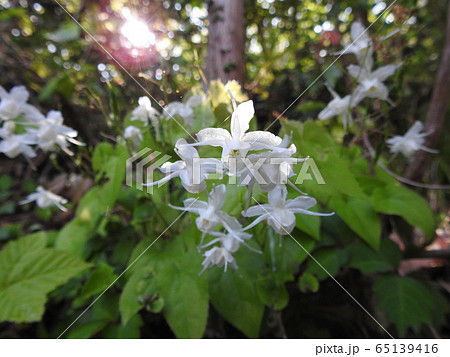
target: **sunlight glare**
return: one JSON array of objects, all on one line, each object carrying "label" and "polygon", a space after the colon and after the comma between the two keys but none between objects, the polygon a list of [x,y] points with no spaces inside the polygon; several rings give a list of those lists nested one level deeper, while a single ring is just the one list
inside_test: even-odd
[{"label": "sunlight glare", "polygon": [[133,47],[138,48],[147,48],[155,44],[155,35],[151,32],[146,24],[142,21],[135,18],[129,17],[122,27],[121,30],[122,35],[128,40]]}]

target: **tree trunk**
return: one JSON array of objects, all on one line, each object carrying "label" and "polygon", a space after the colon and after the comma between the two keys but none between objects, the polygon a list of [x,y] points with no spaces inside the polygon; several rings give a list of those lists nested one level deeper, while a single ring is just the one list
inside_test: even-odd
[{"label": "tree trunk", "polygon": [[[425,131],[433,131],[427,136],[424,146],[434,149],[442,133],[442,129],[445,117],[450,91],[449,92],[450,72],[450,4],[449,2],[447,18],[446,36],[441,63],[433,89],[432,97],[428,109],[425,125]],[[407,170],[406,177],[411,180],[416,181],[421,180],[430,162],[430,155],[434,155],[423,151],[418,151]]]},{"label": "tree trunk", "polygon": [[210,0],[208,8],[209,32],[206,66],[205,72],[208,81],[219,79],[224,82],[234,79],[244,86],[246,79],[245,50],[245,41],[246,37],[245,30],[244,1],[240,0]]}]

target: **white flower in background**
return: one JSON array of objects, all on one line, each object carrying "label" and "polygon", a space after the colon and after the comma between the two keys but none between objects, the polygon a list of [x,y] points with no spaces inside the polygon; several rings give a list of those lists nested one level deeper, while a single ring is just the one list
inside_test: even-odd
[{"label": "white flower in background", "polygon": [[371,71],[371,66],[365,66],[361,67],[356,65],[351,65],[347,67],[350,75],[357,80],[358,84],[359,84],[353,95],[356,104],[357,103],[366,97],[384,100],[388,100],[388,89],[383,82],[385,80],[395,72],[401,65],[391,64],[379,68],[374,71]]},{"label": "white flower in background", "polygon": [[223,148],[222,155],[222,161],[227,162],[229,157],[245,157],[249,150],[258,150],[269,149],[280,144],[282,139],[269,132],[263,131],[255,131],[247,133],[249,126],[249,121],[253,118],[254,112],[253,102],[251,100],[240,104],[236,107],[234,99],[232,99],[234,110],[231,119],[230,132],[221,128],[208,128],[201,130],[196,134],[199,142],[192,145],[204,145],[219,146]]},{"label": "white flower in background", "polygon": [[8,120],[15,119],[23,115],[26,119],[33,120],[38,120],[43,118],[42,114],[33,106],[26,103],[29,97],[29,93],[24,86],[16,86],[11,89],[9,93],[0,85],[0,120]]},{"label": "white flower in background", "polygon": [[348,95],[342,98],[334,91],[331,87],[327,86],[328,89],[334,98],[328,103],[327,107],[322,110],[318,115],[319,120],[325,120],[338,115],[341,116],[343,123],[345,129],[353,120],[351,112],[351,109],[355,107],[357,103],[355,99],[359,99],[354,96]]},{"label": "white flower in background", "polygon": [[139,97],[138,103],[139,105],[132,112],[130,121],[138,120],[142,122],[147,125],[149,119],[154,127],[158,127],[159,124],[158,119],[160,117],[160,113],[156,109],[151,106],[151,101],[147,96]]},{"label": "white flower in background", "polygon": [[169,103],[164,109],[166,116],[166,120],[169,120],[172,116],[178,115],[183,118],[184,123],[189,126],[193,126],[194,116],[194,110],[192,109],[203,103],[206,99],[206,97],[202,95],[193,95],[184,103],[176,101]]},{"label": "white flower in background", "polygon": [[36,154],[30,146],[36,144],[36,139],[34,135],[26,133],[24,134],[7,134],[6,130],[2,129],[4,130],[0,135],[4,139],[0,143],[0,153],[4,153],[8,158],[14,158],[22,154],[28,158],[32,158],[36,156]]},{"label": "white flower in background", "polygon": [[132,125],[125,127],[124,136],[124,138],[131,141],[136,147],[140,145],[140,144],[143,140],[143,136],[141,130],[138,128]]},{"label": "white flower in background", "polygon": [[32,158],[36,156],[36,154],[30,146],[36,144],[36,139],[34,135],[28,133],[22,134],[14,134],[16,127],[16,123],[13,121],[6,121],[0,129],[0,136],[3,140],[0,141],[0,153],[3,153],[10,158],[14,158],[21,154],[29,158]]},{"label": "white flower in background", "polygon": [[45,189],[41,186],[39,186],[34,193],[29,194],[25,200],[18,203],[22,204],[26,204],[31,202],[36,201],[37,205],[42,208],[48,208],[53,206],[57,206],[61,211],[67,211],[67,208],[62,205],[69,202],[64,198],[49,191]]},{"label": "white flower in background", "polygon": [[185,124],[189,126],[193,126],[194,112],[193,110],[189,105],[176,101],[170,103],[164,107],[164,111],[166,115],[166,120],[168,120],[172,117],[178,115],[183,118]]},{"label": "white flower in background", "polygon": [[84,144],[72,138],[77,137],[77,131],[67,126],[63,125],[63,118],[61,112],[52,110],[48,112],[46,119],[38,122],[38,129],[26,129],[30,133],[36,135],[37,140],[37,144],[42,150],[47,151],[55,150],[56,146],[58,146],[63,150],[69,154],[73,154],[67,149],[68,145],[68,142],[78,145],[84,145]]},{"label": "white flower in background", "polygon": [[185,104],[192,108],[196,107],[203,103],[206,99],[207,98],[203,95],[193,95],[189,97]]},{"label": "white flower in background", "polygon": [[204,272],[207,269],[215,265],[219,267],[224,266],[225,273],[229,264],[232,268],[237,269],[238,267],[236,263],[234,258],[228,250],[223,247],[213,247],[213,248],[205,252],[203,256],[206,257],[202,263],[203,267],[204,267],[200,274]]},{"label": "white flower in background", "polygon": [[412,127],[406,132],[404,136],[396,136],[387,140],[386,142],[390,147],[390,152],[394,154],[401,153],[408,158],[411,158],[413,154],[419,150],[423,150],[432,153],[437,153],[437,151],[431,149],[424,146],[423,145],[425,141],[425,137],[432,132],[421,132],[423,129],[423,123],[417,120]]},{"label": "white flower in background", "polygon": [[222,165],[221,161],[213,158],[205,159],[200,158],[196,149],[190,145],[188,145],[185,139],[180,139],[176,142],[175,151],[182,160],[177,161],[173,163],[169,162],[164,163],[159,169],[163,173],[168,175],[160,180],[150,183],[145,184],[146,186],[150,186],[164,183],[175,177],[180,177],[183,186],[189,193],[198,193],[202,191],[206,188],[205,180],[209,173],[217,173],[222,171]]},{"label": "white flower in background", "polygon": [[307,210],[316,205],[317,201],[313,197],[302,196],[292,199],[286,200],[287,190],[284,185],[279,185],[268,193],[268,204],[260,204],[253,206],[242,212],[244,217],[249,217],[260,216],[248,226],[243,229],[245,230],[250,229],[262,221],[267,220],[268,224],[273,227],[276,232],[282,235],[289,234],[293,229],[295,225],[295,214],[297,213],[318,216],[329,216],[335,213],[318,213]]},{"label": "white flower in background", "polygon": [[344,48],[344,49],[335,53],[336,55],[343,54],[353,53],[357,58],[360,64],[366,63],[367,60],[370,61],[372,60],[373,46],[373,42],[370,37],[368,32],[362,23],[358,21],[352,23],[351,28],[351,35],[352,43]]}]

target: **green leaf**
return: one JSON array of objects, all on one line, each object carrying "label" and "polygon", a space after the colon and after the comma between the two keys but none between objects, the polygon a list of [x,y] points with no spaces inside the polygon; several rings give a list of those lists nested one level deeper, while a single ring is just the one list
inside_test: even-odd
[{"label": "green leaf", "polygon": [[82,288],[80,293],[74,301],[72,305],[76,308],[81,306],[90,298],[95,295],[99,294],[109,287],[116,278],[117,277],[114,273],[114,268],[110,266],[106,263],[102,262],[99,266],[92,271],[92,273],[86,281]]},{"label": "green leaf", "polygon": [[194,123],[192,127],[192,131],[196,132],[204,128],[211,127],[215,124],[215,117],[211,105],[208,100],[204,102],[200,104],[193,108],[194,114]]},{"label": "green leaf", "polygon": [[15,224],[6,224],[1,227],[0,228],[0,241],[8,241],[20,236],[21,232],[22,226],[19,222]]},{"label": "green leaf", "polygon": [[308,101],[298,105],[295,109],[295,111],[298,112],[318,111],[324,108],[325,106],[326,105],[322,102],[314,101]]},{"label": "green leaf", "polygon": [[1,192],[9,190],[12,187],[13,181],[11,177],[8,175],[4,174],[0,176],[0,190]]},{"label": "green leaf", "polygon": [[76,23],[70,22],[66,22],[61,25],[57,30],[51,33],[47,34],[47,38],[50,40],[57,42],[65,42],[75,40],[79,38],[80,34],[80,28]]},{"label": "green leaf", "polygon": [[78,256],[83,257],[87,256],[86,242],[89,240],[92,235],[90,231],[90,227],[84,223],[80,221],[80,219],[76,218],[70,222],[63,227],[59,233],[55,243],[55,248],[66,251],[70,253]]},{"label": "green leaf", "polygon": [[[315,252],[314,251],[312,255],[316,261],[312,259],[308,259],[308,266],[306,272],[315,276],[319,280],[323,280],[330,276],[335,276],[338,272],[341,266],[347,261],[348,257],[348,252],[344,250],[337,248],[323,248]],[[317,263],[319,261],[320,265]]]},{"label": "green leaf", "polygon": [[363,198],[364,194],[361,189],[355,177],[350,170],[348,161],[334,154],[328,154],[325,160],[320,161],[320,156],[317,165],[321,173],[326,184],[330,185],[340,192],[346,195],[357,198]]},{"label": "green leaf", "polygon": [[219,269],[211,269],[209,272],[209,289],[211,298],[211,302],[216,310],[229,322],[244,333],[247,337],[256,338],[259,336],[259,331],[263,315],[264,307],[257,295],[254,281],[250,280],[249,278],[234,271],[229,271],[225,273]]},{"label": "green leaf", "polygon": [[[9,272],[16,263],[26,254],[30,252],[39,251],[46,247],[47,240],[46,236],[44,232],[39,232],[39,233],[26,236],[14,241],[9,242],[0,252],[0,272]],[[8,278],[7,274],[0,274],[0,286],[4,286],[6,283]]]},{"label": "green leaf", "polygon": [[448,311],[448,307],[443,297],[438,290],[413,278],[393,275],[379,276],[374,283],[374,291],[376,295],[376,305],[378,309],[385,311],[388,321],[396,325],[399,335],[403,337],[409,327],[419,328],[423,324],[433,324],[434,316],[442,316]]},{"label": "green leaf", "polygon": [[[143,267],[148,267],[153,269],[158,292],[164,302],[163,313],[170,327],[178,338],[202,338],[206,325],[209,306],[208,302],[209,298],[206,275],[200,275],[202,258],[196,247],[196,243],[200,232],[196,230],[194,225],[183,230],[183,234],[171,238],[169,242],[160,241],[145,253],[134,266],[134,271]],[[150,240],[138,245],[129,261],[131,261],[154,241],[154,236]],[[130,310],[135,309],[136,305],[131,305]]]},{"label": "green leaf", "polygon": [[234,254],[239,266],[239,271],[229,270],[225,272],[221,269],[216,267],[208,270],[208,282],[211,302],[215,309],[230,323],[250,338],[258,338],[259,332],[264,310],[264,306],[258,297],[255,284],[259,271],[264,268],[264,262],[263,257],[259,254],[241,250]]},{"label": "green leaf", "polygon": [[[316,244],[316,241],[301,232],[294,230],[292,236],[283,236],[281,242],[279,242],[276,235],[270,236],[270,240],[267,248],[265,252],[265,257],[266,261],[271,261],[277,270],[294,274],[298,271],[300,264],[308,257],[308,253],[313,249]],[[269,236],[273,234],[273,231],[269,232]]]},{"label": "green leaf", "polygon": [[306,233],[312,237],[316,240],[320,240],[320,218],[319,216],[315,216],[298,214],[297,216],[296,214],[296,227],[302,231]]},{"label": "green leaf", "polygon": [[67,251],[78,256],[84,257],[88,254],[86,244],[96,231],[102,219],[108,219],[110,213],[117,199],[122,188],[122,184],[125,174],[125,167],[127,155],[127,151],[123,147],[118,145],[115,147],[105,143],[100,143],[96,149],[93,158],[93,169],[98,172],[96,176],[97,180],[107,180],[101,185],[96,185],[87,192],[80,201],[76,211],[76,217],[60,231],[55,244],[56,248]]},{"label": "green leaf", "polygon": [[351,256],[348,266],[358,269],[365,274],[369,274],[377,272],[383,272],[392,271],[399,263],[401,259],[401,253],[397,245],[389,239],[381,239],[380,250],[376,252],[361,242],[358,242],[350,246],[349,249]]},{"label": "green leaf", "polygon": [[156,294],[158,288],[156,285],[156,281],[153,276],[153,269],[149,267],[144,267],[134,272],[133,274],[127,282],[120,297],[119,304],[119,308],[121,315],[123,325],[126,325],[135,314],[144,307],[144,301],[147,296]]},{"label": "green leaf", "polygon": [[31,322],[40,320],[43,314],[47,294],[88,267],[89,265],[78,258],[54,249],[45,248],[46,238],[42,236],[26,237],[10,243],[0,252],[0,307],[0,321]]},{"label": "green leaf", "polygon": [[97,179],[104,177],[109,181],[103,185],[103,194],[105,194],[107,202],[111,205],[114,203],[118,196],[122,186],[122,182],[125,176],[125,172],[126,162],[128,154],[125,148],[119,145],[114,147],[106,143],[100,143],[96,148],[93,156],[92,163],[93,169],[98,172],[96,176]]},{"label": "green leaf", "polygon": [[373,206],[378,212],[386,214],[398,215],[404,218],[410,224],[421,229],[428,238],[433,237],[435,225],[434,224],[433,214],[429,206],[424,199],[414,192],[406,188],[399,186],[390,185],[385,187],[375,189],[372,198]]},{"label": "green leaf", "polygon": [[68,334],[67,338],[70,339],[85,339],[89,338],[93,336],[104,329],[104,328],[109,322],[106,320],[94,320],[96,321],[91,321],[75,328]]},{"label": "green leaf", "polygon": [[318,147],[321,147],[325,149],[329,149],[333,150],[336,146],[336,144],[330,135],[325,127],[321,126],[315,121],[308,121],[304,123],[303,122],[303,126],[301,130],[302,134],[303,141],[309,142],[307,146],[311,146],[313,144]]},{"label": "green leaf", "polygon": [[176,264],[175,262],[176,258],[172,257],[172,264],[168,262],[160,266],[160,270],[157,273],[157,277],[161,294],[164,299],[164,307],[163,311],[169,325],[178,338],[202,338],[206,325],[208,313],[208,291],[205,277],[197,275],[199,274],[195,264],[196,260],[190,260],[182,259]]},{"label": "green leaf", "polygon": [[112,323],[107,326],[102,333],[102,337],[106,338],[123,339],[135,339],[140,338],[140,327],[143,323],[141,318],[139,315],[135,315],[125,326],[121,324]]},{"label": "green leaf", "polygon": [[285,286],[286,282],[294,280],[293,275],[280,271],[274,271],[267,269],[258,280],[256,283],[256,288],[259,299],[266,305],[276,310],[280,310],[284,309],[287,305],[289,300],[289,295],[287,291]]},{"label": "green leaf", "polygon": [[378,249],[380,241],[381,229],[381,223],[378,215],[371,203],[370,199],[363,199],[349,198],[347,202],[336,197],[330,201],[330,206],[354,232],[355,232],[371,247],[376,250]]},{"label": "green leaf", "polygon": [[67,75],[62,76],[53,78],[43,87],[40,93],[39,98],[40,101],[45,101],[49,100],[54,93],[57,93],[67,100],[69,100],[73,93],[75,89],[75,84],[71,78],[71,77]]},{"label": "green leaf", "polygon": [[319,289],[319,282],[316,277],[312,274],[305,272],[305,273],[301,275],[298,282],[300,290],[305,293],[309,292],[310,291],[314,293],[316,293]]}]

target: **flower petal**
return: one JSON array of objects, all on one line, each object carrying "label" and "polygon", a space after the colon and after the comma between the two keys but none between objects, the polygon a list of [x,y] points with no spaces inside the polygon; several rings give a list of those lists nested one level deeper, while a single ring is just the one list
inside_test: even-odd
[{"label": "flower petal", "polygon": [[29,92],[27,90],[24,86],[14,86],[10,91],[10,96],[16,101],[24,103],[28,100],[29,96]]},{"label": "flower petal", "polygon": [[306,196],[300,196],[293,199],[288,200],[285,206],[287,208],[291,210],[292,209],[299,208],[304,209],[308,209],[316,205],[317,203],[316,199],[312,197]]},{"label": "flower petal", "polygon": [[251,144],[251,150],[255,150],[270,149],[271,147],[278,146],[282,143],[282,139],[274,134],[267,131],[254,131],[247,133],[242,137],[242,141]]},{"label": "flower petal", "polygon": [[227,130],[220,128],[207,128],[199,131],[196,135],[199,142],[198,144],[202,145],[223,146],[223,144],[232,140],[231,134]]},{"label": "flower petal", "polygon": [[219,185],[214,187],[211,191],[209,195],[208,204],[214,207],[216,211],[217,210],[220,209],[223,205],[225,201],[225,197],[226,187],[223,183]]},{"label": "flower petal", "polygon": [[235,111],[233,112],[231,120],[231,125],[230,130],[233,138],[238,139],[242,138],[242,137],[249,128],[249,121],[253,118],[254,114],[254,110],[253,101],[251,100],[242,103],[238,105]]},{"label": "flower petal", "polygon": [[402,65],[400,64],[391,64],[379,68],[372,72],[371,76],[375,78],[377,78],[381,81],[383,81],[390,76],[395,73],[395,71]]},{"label": "flower petal", "polygon": [[242,215],[245,217],[251,217],[263,215],[267,214],[273,209],[267,204],[257,204],[257,205],[249,207],[247,210],[242,212]]},{"label": "flower petal", "polygon": [[309,215],[318,216],[330,216],[334,215],[334,212],[328,213],[321,213],[309,211],[305,209],[297,208],[293,209],[290,209],[291,212],[296,213]]}]

